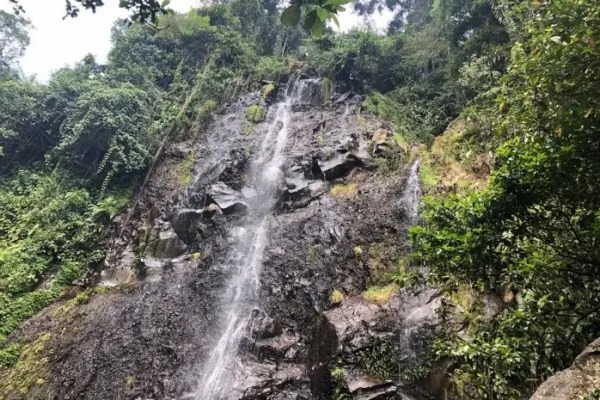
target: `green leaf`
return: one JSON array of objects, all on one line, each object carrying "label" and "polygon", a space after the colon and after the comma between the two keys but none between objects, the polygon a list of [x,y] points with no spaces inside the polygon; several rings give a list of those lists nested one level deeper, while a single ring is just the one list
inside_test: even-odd
[{"label": "green leaf", "polygon": [[322,8],[319,8],[317,12],[318,17],[321,22],[323,22],[328,18],[329,14],[330,13],[326,10]]},{"label": "green leaf", "polygon": [[304,28],[308,30],[312,30],[314,25],[317,23],[318,18],[317,14],[315,10],[308,12],[304,20],[304,25],[303,23]]},{"label": "green leaf", "polygon": [[323,23],[319,21],[316,21],[311,28],[311,31],[314,37],[318,38],[322,37]]},{"label": "green leaf", "polygon": [[338,29],[340,29],[340,24],[336,14],[332,13],[330,14],[331,18],[336,25],[337,25]]},{"label": "green leaf", "polygon": [[294,26],[298,25],[301,15],[301,9],[297,4],[293,4],[293,5],[287,8],[282,12],[280,20],[282,24],[290,26]]},{"label": "green leaf", "polygon": [[329,0],[324,4],[329,5],[334,5],[339,6],[351,3],[354,0]]},{"label": "green leaf", "polygon": [[171,0],[163,0],[161,4],[161,8],[166,8],[171,2]]}]

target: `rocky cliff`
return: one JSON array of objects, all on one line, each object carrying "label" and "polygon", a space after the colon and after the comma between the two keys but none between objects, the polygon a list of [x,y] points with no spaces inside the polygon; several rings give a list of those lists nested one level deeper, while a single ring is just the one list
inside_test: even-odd
[{"label": "rocky cliff", "polygon": [[[408,154],[393,149],[392,131],[386,123],[358,112],[359,97],[351,93],[324,98],[319,80],[289,82],[271,101],[258,92],[232,102],[205,131],[193,132],[193,140],[172,144],[137,199],[136,207],[115,220],[111,248],[94,278],[97,284],[78,294],[76,290],[23,325],[11,338],[27,344],[17,365],[0,376],[0,399],[211,399],[341,399],[428,398],[426,379],[429,365],[422,360],[423,342],[439,301],[435,291],[408,292],[390,283],[386,274],[406,267],[407,228],[414,220],[418,194],[417,165],[411,165]],[[218,393],[209,387],[219,381]]]}]

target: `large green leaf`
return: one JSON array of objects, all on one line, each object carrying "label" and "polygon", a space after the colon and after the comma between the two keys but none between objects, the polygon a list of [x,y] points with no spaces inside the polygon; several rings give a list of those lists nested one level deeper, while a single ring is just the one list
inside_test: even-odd
[{"label": "large green leaf", "polygon": [[281,15],[281,23],[285,25],[292,26],[296,26],[299,22],[301,15],[301,8],[296,4],[294,4],[284,10]]},{"label": "large green leaf", "polygon": [[316,10],[311,10],[313,11],[308,12],[304,20],[304,24],[303,25],[305,29],[312,30],[314,25],[316,24],[320,24],[320,20],[319,22]]},{"label": "large green leaf", "polygon": [[329,14],[330,13],[326,10],[322,8],[319,8],[317,12],[318,17],[321,22],[323,22],[328,18]]},{"label": "large green leaf", "polygon": [[312,35],[316,37],[316,38],[320,38],[322,36],[323,26],[324,26],[322,22],[318,21],[317,21],[312,25],[311,30]]}]

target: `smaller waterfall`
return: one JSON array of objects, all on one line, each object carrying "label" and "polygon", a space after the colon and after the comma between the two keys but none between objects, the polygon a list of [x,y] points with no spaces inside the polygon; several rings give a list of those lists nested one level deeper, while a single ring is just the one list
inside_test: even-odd
[{"label": "smaller waterfall", "polygon": [[315,87],[320,87],[320,80],[305,80],[291,81],[286,89],[284,100],[277,104],[275,112],[256,159],[252,167],[252,188],[258,194],[250,200],[248,221],[229,255],[225,265],[220,266],[229,276],[221,306],[223,315],[221,335],[204,366],[202,377],[195,392],[185,397],[197,400],[213,400],[228,399],[234,383],[238,348],[253,311],[260,308],[258,302],[263,255],[268,239],[271,214],[277,201],[278,185],[283,178],[281,168],[285,159],[284,152],[288,138],[292,109],[295,104],[314,102]]},{"label": "smaller waterfall", "polygon": [[[435,312],[435,302],[431,300],[431,296],[411,293],[407,295],[406,302],[410,311],[404,316],[399,334],[398,341],[399,346],[402,351],[402,358],[399,368],[414,365],[419,363],[419,335],[423,335],[423,328],[428,324]],[[419,206],[422,192],[418,172],[421,160],[419,159],[412,163],[409,168],[401,200],[402,207],[407,229],[419,223]],[[403,393],[402,398],[411,400],[413,398]]]},{"label": "smaller waterfall", "polygon": [[401,203],[405,211],[407,226],[412,226],[418,223],[418,208],[421,196],[421,189],[418,172],[421,160],[419,159],[412,164],[409,171],[408,177],[406,181],[401,201]]}]

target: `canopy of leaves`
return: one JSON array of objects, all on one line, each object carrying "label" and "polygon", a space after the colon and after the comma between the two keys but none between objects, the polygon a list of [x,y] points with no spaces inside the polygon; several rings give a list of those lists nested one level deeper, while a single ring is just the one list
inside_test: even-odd
[{"label": "canopy of leaves", "polygon": [[455,197],[443,202],[429,201],[425,213],[426,226],[413,231],[416,253],[422,263],[431,268],[433,280],[451,291],[466,283],[478,289],[511,294],[503,312],[490,324],[474,321],[467,338],[451,337],[438,343],[440,354],[456,360],[462,385],[476,398],[495,399],[520,399],[528,396],[534,386],[556,371],[568,366],[585,345],[600,335],[599,313],[600,283],[597,272],[600,261],[600,200],[598,186],[600,175],[599,142],[600,112],[597,94],[600,89],[600,6],[595,2],[558,0],[549,2],[520,2],[511,9],[511,17],[522,24],[513,46],[508,71],[502,81],[497,108],[489,111],[495,122],[495,133],[507,141],[496,151],[499,164],[486,191],[466,198]]}]

